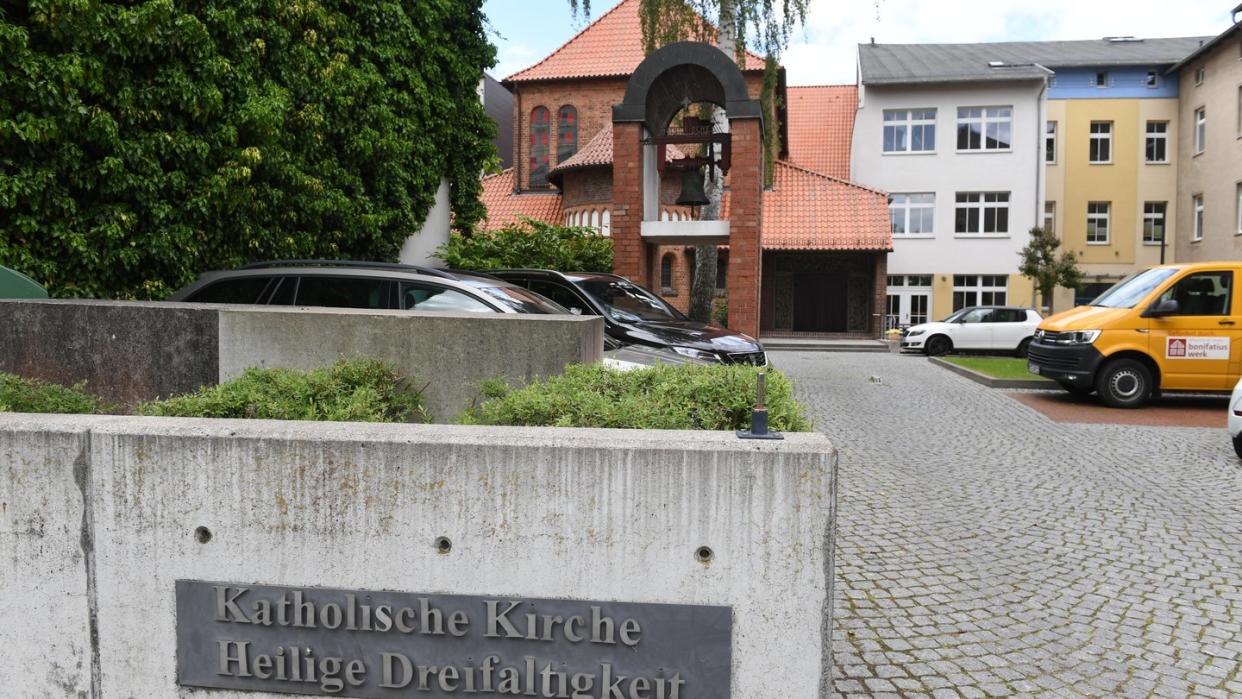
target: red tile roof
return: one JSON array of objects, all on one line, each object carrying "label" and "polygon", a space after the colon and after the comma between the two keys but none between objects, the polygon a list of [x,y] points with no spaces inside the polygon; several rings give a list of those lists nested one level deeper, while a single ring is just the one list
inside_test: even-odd
[{"label": "red tile roof", "polygon": [[778,160],[775,165],[772,189],[764,192],[762,219],[762,248],[768,250],[893,251],[886,193]]},{"label": "red tile roof", "polygon": [[561,194],[557,191],[551,190],[544,192],[514,193],[514,170],[510,168],[499,173],[486,176],[482,179],[482,189],[481,200],[487,211],[487,218],[478,225],[482,230],[495,230],[520,221],[525,218],[556,224],[562,224],[561,205]]},{"label": "red tile roof", "polygon": [[[640,0],[623,0],[617,6],[602,15],[563,45],[539,62],[506,78],[505,83],[578,78],[630,76],[645,57],[642,39],[642,31],[639,10]],[[748,51],[744,70],[762,70],[764,63],[762,58]]]},{"label": "red tile roof", "polygon": [[[591,139],[589,143],[568,159],[550,170],[548,176],[550,181],[559,186],[561,177],[565,172],[577,169],[610,165],[613,161],[613,127],[609,125],[603,128]],[[666,147],[666,162],[685,157],[684,152],[671,144]]]},{"label": "red tile roof", "polygon": [[858,99],[858,91],[856,85],[828,85],[808,87],[788,87],[786,95],[789,160],[802,167],[841,179],[848,179],[850,175],[850,153],[854,120]]}]

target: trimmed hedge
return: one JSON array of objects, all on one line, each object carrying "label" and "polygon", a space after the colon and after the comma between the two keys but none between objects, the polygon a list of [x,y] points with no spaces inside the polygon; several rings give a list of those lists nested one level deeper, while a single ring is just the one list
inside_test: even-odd
[{"label": "trimmed hedge", "polygon": [[[516,390],[499,381],[486,382],[480,388],[487,400],[463,414],[459,420],[465,424],[659,429],[727,430],[748,429],[760,368],[747,366],[691,365],[663,365],[632,371],[620,371],[600,365],[570,365],[562,375],[541,380]],[[810,431],[812,427],[803,407],[793,396],[793,383],[778,371],[767,370],[767,405],[770,429],[789,432]]]},{"label": "trimmed hedge", "polygon": [[113,408],[100,398],[85,391],[86,382],[80,382],[70,387],[60,385],[0,372],[0,412],[93,414],[110,412]]},{"label": "trimmed hedge", "polygon": [[429,418],[420,392],[392,366],[375,359],[340,360],[331,367],[302,372],[282,368],[245,370],[242,376],[222,384],[203,388],[195,393],[141,404],[137,414],[155,416],[374,422],[428,422]]},{"label": "trimmed hedge", "polygon": [[451,268],[483,271],[508,268],[529,268],[550,269],[565,272],[612,272],[614,255],[612,239],[585,227],[564,227],[527,219],[520,222],[494,231],[477,231],[467,236],[453,234],[448,242],[437,250],[436,255]]}]

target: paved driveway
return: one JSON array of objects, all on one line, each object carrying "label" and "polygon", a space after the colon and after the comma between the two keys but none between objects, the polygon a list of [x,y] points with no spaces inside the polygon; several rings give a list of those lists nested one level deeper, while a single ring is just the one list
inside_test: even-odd
[{"label": "paved driveway", "polygon": [[772,353],[775,364],[797,380],[799,393],[841,452],[835,636],[836,689],[844,695],[962,696],[1023,695],[1126,697],[1242,696],[1242,470],[1223,429],[1058,424],[1000,391],[987,389],[916,358],[889,354]]}]

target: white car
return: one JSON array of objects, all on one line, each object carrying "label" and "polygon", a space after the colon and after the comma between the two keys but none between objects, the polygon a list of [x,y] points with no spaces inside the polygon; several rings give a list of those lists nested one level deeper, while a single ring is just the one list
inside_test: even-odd
[{"label": "white car", "polygon": [[1236,454],[1242,459],[1242,379],[1235,386],[1229,402],[1228,424],[1228,430],[1231,437]]},{"label": "white car", "polygon": [[1032,309],[1002,306],[976,306],[960,309],[942,321],[919,324],[908,328],[902,338],[901,349],[921,351],[931,356],[939,356],[955,350],[1008,351],[1024,357],[1033,334],[1042,320],[1042,315]]}]

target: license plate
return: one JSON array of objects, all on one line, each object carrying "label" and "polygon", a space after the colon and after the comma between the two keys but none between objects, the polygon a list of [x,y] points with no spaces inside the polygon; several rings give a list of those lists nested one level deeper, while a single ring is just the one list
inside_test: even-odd
[{"label": "license plate", "polygon": [[1040,370],[1039,366],[1033,363],[1028,362],[1028,371],[1033,374],[1040,375]]}]

